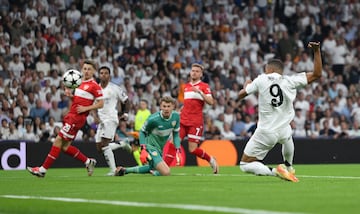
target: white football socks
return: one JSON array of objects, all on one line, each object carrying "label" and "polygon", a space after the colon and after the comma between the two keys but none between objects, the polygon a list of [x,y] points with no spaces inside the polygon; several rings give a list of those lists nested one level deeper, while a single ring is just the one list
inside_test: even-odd
[{"label": "white football socks", "polygon": [[282,153],[284,161],[286,161],[291,165],[293,164],[294,150],[294,144],[292,140],[287,142],[282,145]]},{"label": "white football socks", "polygon": [[103,154],[107,163],[109,167],[111,172],[115,172],[116,169],[116,165],[113,151],[111,150],[113,149],[109,147],[111,146],[107,146],[102,148]]},{"label": "white football socks", "polygon": [[251,163],[245,162],[240,162],[240,168],[243,172],[250,173],[257,175],[272,176],[276,175],[275,174],[269,167],[260,162],[256,161],[252,162],[249,162]]}]

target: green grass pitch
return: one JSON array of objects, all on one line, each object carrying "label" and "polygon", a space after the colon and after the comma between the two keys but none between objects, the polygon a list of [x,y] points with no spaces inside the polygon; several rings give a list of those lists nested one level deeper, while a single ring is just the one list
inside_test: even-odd
[{"label": "green grass pitch", "polygon": [[50,169],[45,178],[36,178],[24,170],[14,171],[0,171],[0,214],[24,213],[33,214],[49,213],[53,214],[74,213],[100,214],[123,213],[216,213],[270,214],[321,213],[358,213],[360,209],[359,201],[360,185],[360,167],[356,164],[322,164],[320,165],[296,165],[296,173],[301,182],[293,183],[274,177],[256,176],[242,173],[238,166],[230,167],[221,167],[219,175],[212,175],[210,167],[188,167],[172,168],[172,176],[166,177],[156,177],[149,175],[130,174],[123,177],[106,177],[107,168],[96,168],[93,177],[88,177],[85,168]]}]

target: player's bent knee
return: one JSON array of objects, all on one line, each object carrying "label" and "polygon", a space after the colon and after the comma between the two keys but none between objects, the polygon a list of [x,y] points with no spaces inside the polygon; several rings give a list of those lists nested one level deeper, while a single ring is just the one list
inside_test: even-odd
[{"label": "player's bent knee", "polygon": [[171,175],[170,171],[169,173],[162,174],[162,176],[170,176]]},{"label": "player's bent knee", "polygon": [[163,176],[170,176],[171,175],[170,170],[165,170],[167,171],[161,172],[162,177]]}]

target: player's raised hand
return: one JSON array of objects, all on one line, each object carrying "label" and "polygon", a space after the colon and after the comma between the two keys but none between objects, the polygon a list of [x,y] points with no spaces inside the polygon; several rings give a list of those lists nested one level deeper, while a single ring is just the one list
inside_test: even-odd
[{"label": "player's raised hand", "polygon": [[248,80],[247,79],[243,85],[244,90],[245,89],[247,85],[251,83],[253,81],[249,79]]},{"label": "player's raised hand", "polygon": [[308,47],[313,49],[314,51],[319,50],[320,46],[320,42],[309,42],[308,45]]},{"label": "player's raised hand", "polygon": [[65,87],[65,93],[64,91],[65,96],[72,98],[73,98],[74,90],[75,89],[72,89]]}]

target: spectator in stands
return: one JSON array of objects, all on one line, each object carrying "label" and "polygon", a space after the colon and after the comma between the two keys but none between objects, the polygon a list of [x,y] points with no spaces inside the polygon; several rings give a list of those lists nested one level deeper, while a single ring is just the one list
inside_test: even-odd
[{"label": "spectator in stands", "polygon": [[352,127],[348,132],[350,138],[359,138],[360,136],[360,127],[358,122],[356,121],[355,120],[352,124]]},{"label": "spectator in stands", "polygon": [[9,122],[7,119],[3,118],[1,121],[0,134],[1,138],[5,139],[10,135]]},{"label": "spectator in stands", "polygon": [[52,95],[49,91],[47,94],[46,92],[45,98],[46,99],[42,101],[42,107],[47,111],[49,111],[52,107]]},{"label": "spectator in stands", "polygon": [[10,122],[9,127],[9,135],[5,136],[3,136],[3,139],[10,140],[18,140],[23,138],[23,137],[22,133],[18,131],[14,122]]},{"label": "spectator in stands", "polygon": [[304,50],[301,54],[301,58],[299,62],[297,64],[295,68],[295,71],[298,72],[308,72],[312,70],[314,65],[312,61],[309,57],[307,52],[305,51]]},{"label": "spectator in stands", "polygon": [[42,106],[42,101],[39,99],[37,99],[36,102],[36,106],[31,108],[30,111],[30,117],[34,119],[37,117],[39,117],[42,121],[46,121],[48,115],[48,111],[44,108]]},{"label": "spectator in stands", "polygon": [[319,136],[323,138],[335,138],[333,137],[337,134],[336,133],[333,129],[331,129],[329,125],[329,122],[326,118],[323,122],[323,127],[319,132]]},{"label": "spectator in stands", "polygon": [[46,59],[46,54],[42,52],[41,52],[39,56],[39,61],[35,63],[36,67],[36,71],[40,72],[40,71],[44,72],[45,76],[49,76],[51,68],[50,64]]},{"label": "spectator in stands", "polygon": [[51,108],[49,110],[49,119],[52,118],[57,122],[61,122],[62,120],[63,115],[64,111],[58,107],[58,102],[54,100],[51,103]]},{"label": "spectator in stands", "polygon": [[8,68],[10,72],[12,72],[15,77],[16,78],[20,78],[25,69],[24,64],[20,59],[19,53],[15,53],[14,52],[12,61],[9,62]]},{"label": "spectator in stands", "polygon": [[66,18],[70,20],[71,20],[71,24],[76,24],[79,20],[81,16],[81,12],[78,10],[75,2],[74,1],[71,5],[69,10],[67,10],[66,14]]},{"label": "spectator in stands", "polygon": [[22,140],[33,142],[34,142],[38,143],[40,138],[40,137],[33,132],[33,127],[31,123],[26,123],[25,126],[26,131],[23,136]]},{"label": "spectator in stands", "polygon": [[345,121],[344,121],[340,123],[340,131],[337,133],[336,138],[341,139],[346,139],[350,138],[349,126],[347,122]]},{"label": "spectator in stands", "polygon": [[295,111],[295,115],[293,121],[294,121],[293,134],[294,137],[304,137],[306,136],[305,123],[306,119],[305,115],[302,114],[302,110],[298,108],[296,108]]},{"label": "spectator in stands", "polygon": [[213,124],[211,125],[209,130],[206,130],[204,135],[206,139],[210,139],[219,140],[221,139],[221,132],[218,127]]},{"label": "spectator in stands", "polygon": [[238,112],[235,113],[235,119],[233,123],[232,124],[232,130],[235,134],[238,137],[242,138],[246,136],[247,134],[246,135],[247,130],[245,128],[245,124],[243,120],[242,113],[238,111]]},{"label": "spectator in stands", "polygon": [[303,137],[307,137],[313,139],[317,138],[319,135],[319,124],[317,123],[315,123],[315,128],[312,128],[312,124],[311,121],[306,121],[305,124],[305,136]]},{"label": "spectator in stands", "polygon": [[223,130],[221,132],[221,139],[230,140],[234,140],[236,139],[236,135],[235,134],[231,129],[231,125],[229,123],[225,122],[223,125]]}]

